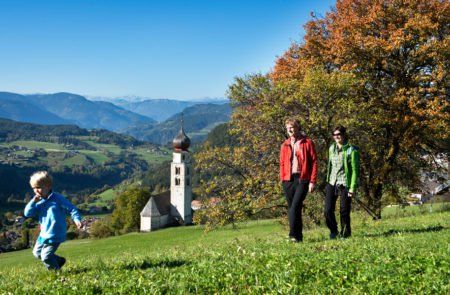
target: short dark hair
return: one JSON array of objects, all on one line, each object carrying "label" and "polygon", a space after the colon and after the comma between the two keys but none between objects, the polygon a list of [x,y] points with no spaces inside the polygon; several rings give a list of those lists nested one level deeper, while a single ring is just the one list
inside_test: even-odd
[{"label": "short dark hair", "polygon": [[344,126],[340,125],[339,125],[337,126],[333,129],[332,135],[333,134],[337,131],[339,131],[342,135],[344,139],[345,142],[348,138],[348,135],[346,131],[346,128]]}]

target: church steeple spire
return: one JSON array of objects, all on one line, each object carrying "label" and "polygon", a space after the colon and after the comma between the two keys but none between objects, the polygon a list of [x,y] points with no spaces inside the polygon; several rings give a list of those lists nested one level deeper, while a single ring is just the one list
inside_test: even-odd
[{"label": "church steeple spire", "polygon": [[181,126],[180,130],[176,136],[173,140],[173,145],[175,152],[188,151],[188,149],[190,145],[190,141],[189,137],[185,134],[184,127],[184,123],[183,112],[181,115]]}]

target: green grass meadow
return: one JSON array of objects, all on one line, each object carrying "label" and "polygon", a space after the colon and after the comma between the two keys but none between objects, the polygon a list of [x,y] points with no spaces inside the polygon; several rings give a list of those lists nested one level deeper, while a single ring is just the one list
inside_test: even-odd
[{"label": "green grass meadow", "polygon": [[107,207],[111,207],[111,206],[114,202],[115,197],[116,199],[117,193],[114,189],[108,189],[97,195],[97,197],[94,201],[90,201],[89,204],[89,205],[93,206],[92,205],[100,207],[106,206]]},{"label": "green grass meadow", "polygon": [[46,142],[37,141],[29,140],[18,140],[20,141],[16,141],[0,144],[3,146],[12,146],[16,145],[17,146],[21,146],[25,148],[33,149],[37,149],[41,148],[46,150],[49,151],[64,151],[65,149],[64,145],[62,144]]},{"label": "green grass meadow", "polygon": [[99,143],[92,141],[89,140],[85,142],[87,143],[99,150],[100,150],[112,153],[118,155],[122,150],[119,146],[112,144],[105,144]]},{"label": "green grass meadow", "polygon": [[286,240],[287,228],[275,220],[253,221],[241,224],[235,229],[228,227],[206,233],[201,226],[170,228],[149,233],[136,233],[100,240],[77,240],[64,243],[57,253],[67,258],[67,263],[60,272],[49,272],[31,255],[31,250],[0,254],[0,294],[218,294],[450,294],[450,210],[436,206],[436,210],[408,214],[398,217],[392,212],[384,220],[374,221],[361,213],[353,214],[353,236],[345,240],[328,240],[328,231],[323,227],[304,231],[305,242],[301,243],[291,243]]},{"label": "green grass meadow", "polygon": [[161,146],[161,150],[165,151],[167,153],[162,155],[160,154],[156,154],[144,148],[137,148],[133,149],[133,152],[139,155],[146,161],[150,163],[157,163],[159,164],[172,159],[172,152],[171,150]]},{"label": "green grass meadow", "polygon": [[[171,159],[171,151],[166,148],[162,148],[165,154],[158,153],[148,147],[141,147],[130,149],[121,148],[120,146],[112,144],[104,144],[95,142],[93,138],[80,136],[78,139],[83,140],[97,150],[86,150],[82,149],[78,150],[76,154],[71,152],[73,151],[62,144],[29,140],[14,141],[6,143],[0,143],[0,147],[7,147],[18,146],[32,150],[39,149],[43,149],[49,153],[47,157],[41,156],[33,161],[39,161],[40,164],[47,164],[51,166],[58,164],[64,166],[71,167],[74,165],[87,165],[89,162],[87,158],[99,165],[102,165],[111,157],[107,154],[110,153],[116,156],[124,152],[137,154],[139,158],[143,159],[149,163],[161,163]],[[22,156],[27,158],[33,155],[28,151],[14,151],[13,154]],[[3,157],[7,157],[4,155],[0,155],[0,161]],[[20,162],[16,158],[15,162]]]}]

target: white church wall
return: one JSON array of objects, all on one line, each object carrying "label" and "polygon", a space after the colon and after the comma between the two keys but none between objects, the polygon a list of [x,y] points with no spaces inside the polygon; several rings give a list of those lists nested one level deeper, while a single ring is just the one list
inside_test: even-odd
[{"label": "white church wall", "polygon": [[192,214],[191,205],[192,197],[191,176],[192,170],[190,160],[190,156],[188,152],[182,151],[184,152],[173,152],[173,161],[171,164],[171,202],[172,206],[171,211],[171,215],[182,219],[185,224],[189,224],[192,223]]},{"label": "white church wall", "polygon": [[169,215],[163,215],[163,216],[143,217],[141,217],[141,232],[148,232],[156,230],[167,226],[168,224],[169,219]]},{"label": "white church wall", "polygon": [[142,217],[141,215],[141,221],[140,230],[146,232],[146,231],[150,231],[151,229],[151,218],[149,217]]}]

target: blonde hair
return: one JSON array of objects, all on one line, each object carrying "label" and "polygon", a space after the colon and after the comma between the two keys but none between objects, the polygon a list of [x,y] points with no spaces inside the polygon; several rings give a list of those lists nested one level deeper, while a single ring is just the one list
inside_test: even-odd
[{"label": "blonde hair", "polygon": [[46,187],[51,188],[53,183],[53,179],[50,174],[46,171],[38,171],[34,173],[33,173],[30,178],[30,183],[31,187],[39,187],[43,186]]}]

